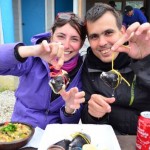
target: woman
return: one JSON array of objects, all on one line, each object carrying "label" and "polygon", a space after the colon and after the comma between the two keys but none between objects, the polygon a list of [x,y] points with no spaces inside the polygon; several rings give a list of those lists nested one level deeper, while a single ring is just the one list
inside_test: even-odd
[{"label": "woman", "polygon": [[[79,90],[81,89],[80,75],[82,67],[82,59],[79,55],[79,50],[82,46],[84,42],[86,34],[84,23],[75,14],[71,13],[59,13],[52,28],[50,43],[48,43],[44,38],[37,40],[43,43],[32,46],[25,46],[21,43],[16,44],[6,44],[0,46],[0,75],[10,75],[19,76],[20,80],[18,88],[15,94],[16,98],[16,102],[14,108],[11,121],[18,121],[28,123],[34,126],[34,127],[38,126],[43,129],[45,129],[46,125],[52,123],[78,123],[80,116],[81,109],[80,104],[84,102],[84,92]],[[68,72],[69,77],[70,81],[66,88],[66,91],[61,91],[60,95],[53,92],[49,85],[49,81],[51,80],[50,74],[52,71],[56,71],[60,69],[60,68]],[[54,70],[49,69],[53,66]]]}]

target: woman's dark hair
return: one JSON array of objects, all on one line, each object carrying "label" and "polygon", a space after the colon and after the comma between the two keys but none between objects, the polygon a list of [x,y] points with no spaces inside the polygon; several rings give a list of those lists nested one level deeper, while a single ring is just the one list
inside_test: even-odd
[{"label": "woman's dark hair", "polygon": [[71,15],[70,18],[65,18],[65,17],[63,18],[62,16],[62,18],[58,16],[57,16],[53,25],[52,28],[51,27],[53,33],[54,33],[56,29],[63,26],[68,23],[78,32],[80,36],[83,43],[84,43],[86,36],[86,28],[84,23],[83,21],[81,25],[81,20],[76,14],[72,13],[62,13],[65,15],[69,15],[67,14]]}]

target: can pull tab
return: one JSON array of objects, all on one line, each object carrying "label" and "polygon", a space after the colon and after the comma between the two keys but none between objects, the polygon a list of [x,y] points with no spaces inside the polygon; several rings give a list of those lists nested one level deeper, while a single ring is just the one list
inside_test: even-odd
[{"label": "can pull tab", "polygon": [[[150,111],[145,111],[141,113],[141,115],[142,117],[150,119]],[[150,148],[149,147],[149,149],[150,149]]]}]

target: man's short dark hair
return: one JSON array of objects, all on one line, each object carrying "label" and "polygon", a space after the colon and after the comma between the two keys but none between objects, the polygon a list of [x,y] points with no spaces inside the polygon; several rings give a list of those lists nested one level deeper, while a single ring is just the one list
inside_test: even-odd
[{"label": "man's short dark hair", "polygon": [[109,5],[105,3],[99,3],[95,5],[90,9],[88,10],[85,17],[85,21],[88,22],[94,22],[100,18],[107,12],[109,12],[115,17],[117,26],[120,30],[122,26],[122,17],[114,8]]}]

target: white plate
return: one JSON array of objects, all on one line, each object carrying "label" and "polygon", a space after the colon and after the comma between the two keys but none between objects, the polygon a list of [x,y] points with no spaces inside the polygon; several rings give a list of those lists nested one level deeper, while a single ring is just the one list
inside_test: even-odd
[{"label": "white plate", "polygon": [[39,146],[38,150],[47,150],[48,147],[53,144],[61,140],[66,139],[72,139],[71,134],[75,133],[76,132],[83,132],[91,136],[91,143],[95,145],[97,148],[97,150],[121,150],[118,141],[114,132],[111,126],[109,125],[100,125],[82,124],[49,124],[51,125],[47,125],[40,143]]}]

